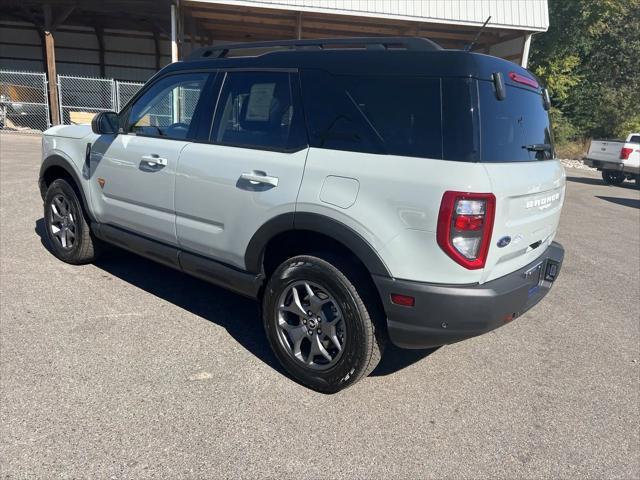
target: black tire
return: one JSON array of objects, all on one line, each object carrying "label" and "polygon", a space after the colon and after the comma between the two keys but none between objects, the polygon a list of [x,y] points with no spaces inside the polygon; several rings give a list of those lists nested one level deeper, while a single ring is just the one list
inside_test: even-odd
[{"label": "black tire", "polygon": [[[285,370],[298,382],[314,390],[326,393],[334,393],[355,383],[370,373],[380,361],[386,338],[378,294],[370,291],[373,287],[372,282],[366,280],[363,273],[338,259],[331,259],[331,263],[318,257],[305,255],[291,258],[282,263],[271,276],[265,290],[262,306],[265,331],[272,349]],[[314,370],[298,359],[292,356],[291,350],[287,350],[279,336],[279,303],[282,295],[300,282],[309,282],[326,290],[333,298],[341,311],[346,333],[340,354],[333,365],[324,370]]]},{"label": "black tire", "polygon": [[[93,262],[98,256],[101,250],[100,242],[92,234],[82,204],[74,187],[64,178],[54,180],[49,186],[45,195],[44,204],[45,237],[51,252],[58,258],[67,263],[77,265]],[[60,234],[61,228],[71,231],[72,236],[65,237],[66,247],[61,238],[54,233],[54,229]],[[59,221],[59,217],[66,218],[66,224]],[[66,201],[66,207],[61,209],[60,205]]]},{"label": "black tire", "polygon": [[620,185],[624,182],[625,178],[625,174],[622,172],[611,170],[602,170],[602,176],[603,180],[606,184],[613,185]]}]

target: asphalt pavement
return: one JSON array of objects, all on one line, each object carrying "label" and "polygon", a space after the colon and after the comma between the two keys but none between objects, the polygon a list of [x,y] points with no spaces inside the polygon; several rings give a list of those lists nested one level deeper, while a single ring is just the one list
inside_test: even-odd
[{"label": "asphalt pavement", "polygon": [[265,340],[256,303],[122,251],[114,251],[94,265],[76,267],[61,263],[43,247],[42,202],[35,184],[39,169],[40,137],[19,134],[0,134],[0,478],[454,478],[640,478],[640,191],[632,185],[606,187],[595,173],[568,168],[567,198],[557,239],[567,251],[559,280],[545,300],[526,315],[489,334],[432,351],[389,350],[373,375],[337,395],[321,395],[292,382],[280,369]]}]

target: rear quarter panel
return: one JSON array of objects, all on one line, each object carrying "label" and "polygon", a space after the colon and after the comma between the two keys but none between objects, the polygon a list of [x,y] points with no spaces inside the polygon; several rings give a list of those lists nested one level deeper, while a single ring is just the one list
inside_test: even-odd
[{"label": "rear quarter panel", "polygon": [[[296,212],[309,212],[328,216],[346,225],[363,237],[378,253],[394,278],[427,282],[461,284],[479,282],[483,271],[467,270],[450,259],[439,247],[436,240],[437,219],[443,193],[447,190],[470,191],[483,193],[490,192],[491,185],[481,164],[408,157],[379,155],[314,148],[310,148],[296,208]],[[357,193],[353,199],[354,182],[331,180],[332,187],[329,196],[323,187],[328,177],[338,177],[357,180]],[[344,185],[349,191],[339,192],[340,185]]]}]

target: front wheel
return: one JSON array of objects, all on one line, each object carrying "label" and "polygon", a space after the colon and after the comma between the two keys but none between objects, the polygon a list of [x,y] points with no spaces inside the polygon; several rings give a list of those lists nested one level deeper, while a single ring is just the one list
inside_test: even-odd
[{"label": "front wheel", "polygon": [[315,390],[327,393],[334,393],[354,383],[370,373],[380,360],[383,343],[383,333],[375,328],[376,305],[366,305],[353,282],[335,266],[322,259],[311,256],[299,256],[290,259],[281,264],[270,278],[263,300],[263,320],[267,336],[275,354],[287,372],[298,382]]},{"label": "front wheel", "polygon": [[82,205],[74,188],[64,179],[57,179],[50,184],[45,195],[44,206],[45,235],[51,251],[58,259],[71,264],[83,264],[93,262],[99,253],[100,244],[98,240],[94,238],[84,214]]},{"label": "front wheel", "polygon": [[623,183],[625,179],[625,174],[622,172],[611,170],[602,170],[602,176],[603,180],[606,184],[613,185],[619,185]]}]

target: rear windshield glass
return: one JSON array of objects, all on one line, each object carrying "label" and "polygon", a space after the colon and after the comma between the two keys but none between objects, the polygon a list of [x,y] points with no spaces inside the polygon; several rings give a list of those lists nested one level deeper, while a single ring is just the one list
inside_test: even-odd
[{"label": "rear windshield glass", "polygon": [[507,162],[541,160],[548,159],[553,157],[551,133],[548,114],[544,107],[542,96],[536,92],[522,88],[507,86],[505,99],[500,101],[496,98],[492,81],[478,81],[480,102],[481,136],[481,162]]}]

